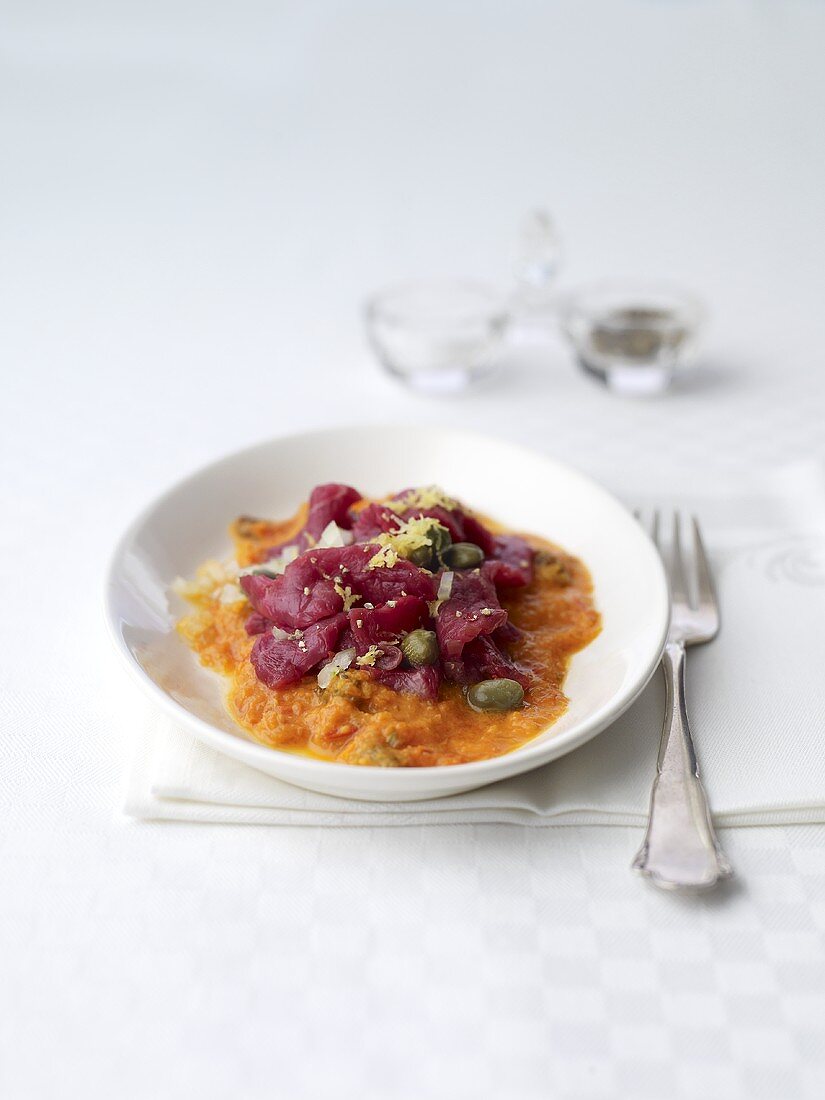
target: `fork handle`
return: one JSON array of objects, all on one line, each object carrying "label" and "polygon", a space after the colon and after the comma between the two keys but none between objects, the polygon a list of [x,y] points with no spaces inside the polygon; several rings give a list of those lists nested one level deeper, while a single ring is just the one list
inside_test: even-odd
[{"label": "fork handle", "polygon": [[698,889],[710,887],[733,873],[721,849],[712,826],[707,797],[701,782],[688,720],[685,699],[685,645],[681,642],[668,642],[663,655],[662,665],[666,682],[666,711],[645,839],[633,863],[633,868],[650,877],[657,885],[667,889]]}]

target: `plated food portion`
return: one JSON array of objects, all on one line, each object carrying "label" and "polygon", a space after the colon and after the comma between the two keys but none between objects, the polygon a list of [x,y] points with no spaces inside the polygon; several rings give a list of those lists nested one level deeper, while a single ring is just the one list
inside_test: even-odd
[{"label": "plated food portion", "polygon": [[594,639],[601,629],[589,574],[583,562],[538,537],[509,532],[433,486],[405,490],[382,501],[366,499],[354,488],[335,483],[317,486],[298,514],[282,522],[242,516],[230,526],[236,551],[233,562],[205,562],[192,581],[177,582],[176,590],[194,606],[177,628],[204,665],[227,677],[226,705],[232,717],[262,743],[348,764],[406,767],[460,764],[506,754],[548,727],[568,705],[562,689],[570,657]]}]

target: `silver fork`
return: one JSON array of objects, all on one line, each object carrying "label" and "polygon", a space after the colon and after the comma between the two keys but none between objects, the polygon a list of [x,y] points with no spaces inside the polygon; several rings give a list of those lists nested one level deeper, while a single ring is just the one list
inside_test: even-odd
[{"label": "silver fork", "polygon": [[[673,521],[673,535],[668,568],[672,602],[671,621],[662,661],[666,684],[666,709],[645,839],[631,866],[665,889],[706,889],[732,874],[731,866],[723,853],[712,826],[707,797],[701,781],[687,715],[685,696],[686,646],[711,641],[719,630],[719,612],[708,561],[697,521],[691,518],[693,552],[687,559],[682,550],[681,520],[677,512]],[[668,565],[661,543],[659,513],[654,511],[650,535]]]}]

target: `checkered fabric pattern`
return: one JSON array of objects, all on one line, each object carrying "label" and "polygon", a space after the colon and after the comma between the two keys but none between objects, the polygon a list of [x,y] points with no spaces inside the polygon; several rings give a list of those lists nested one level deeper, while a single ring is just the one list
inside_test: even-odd
[{"label": "checkered fabric pattern", "polygon": [[[121,1098],[190,1096],[189,1082],[203,1098],[284,1096],[296,1100],[410,1100],[476,1097],[722,1100],[819,1100],[825,1089],[825,827],[724,830],[723,840],[740,876],[726,891],[691,898],[665,894],[631,876],[627,866],[640,837],[635,829],[481,826],[347,831],[140,825],[123,827],[88,860],[84,832],[55,832],[33,867],[25,836],[4,839],[4,1012],[0,1038],[0,1093],[7,1098],[97,1096],[96,1083],[118,1079]],[[48,904],[34,915],[27,902],[34,878],[49,881]]]}]

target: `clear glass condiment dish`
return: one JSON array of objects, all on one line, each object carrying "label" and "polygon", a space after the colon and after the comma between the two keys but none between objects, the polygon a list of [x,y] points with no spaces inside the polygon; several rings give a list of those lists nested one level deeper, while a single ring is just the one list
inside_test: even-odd
[{"label": "clear glass condiment dish", "polygon": [[572,345],[581,368],[616,393],[639,396],[661,393],[671,384],[676,371],[693,357],[705,310],[694,296],[671,284],[652,282],[611,282],[596,284],[582,289],[566,297],[561,310],[561,326]]},{"label": "clear glass condiment dish", "polygon": [[365,319],[368,339],[384,369],[391,375],[417,391],[432,394],[458,393],[493,370],[510,322],[507,299],[486,284],[460,280],[434,280],[407,283],[386,289],[373,296],[366,304]]}]

